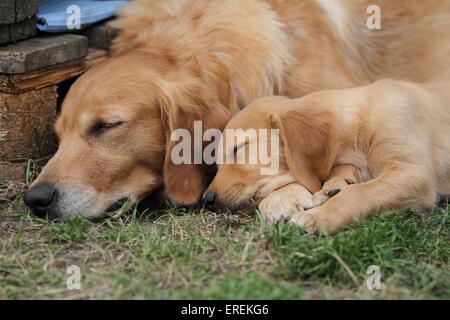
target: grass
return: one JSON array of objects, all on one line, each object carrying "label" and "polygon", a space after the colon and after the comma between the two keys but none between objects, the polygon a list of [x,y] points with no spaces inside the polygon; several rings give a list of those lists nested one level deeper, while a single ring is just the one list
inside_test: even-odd
[{"label": "grass", "polygon": [[[93,298],[204,299],[450,299],[450,207],[426,213],[403,213],[377,217],[354,228],[348,228],[335,236],[309,235],[292,225],[284,224],[269,226],[261,224],[258,216],[218,214],[201,210],[190,212],[180,208],[162,212],[150,212],[140,216],[135,212],[130,215],[95,223],[80,219],[62,223],[39,220],[28,214],[19,197],[12,201],[2,203],[0,209],[0,298],[14,299],[41,298],[60,298],[64,299]],[[66,270],[69,265],[78,265],[81,271],[81,290],[68,290],[66,286],[67,275]],[[371,265],[379,265],[381,272],[382,290],[367,290],[367,269]]]}]

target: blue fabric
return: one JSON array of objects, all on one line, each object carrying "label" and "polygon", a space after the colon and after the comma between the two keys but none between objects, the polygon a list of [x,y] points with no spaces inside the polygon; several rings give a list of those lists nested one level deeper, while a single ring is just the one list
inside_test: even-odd
[{"label": "blue fabric", "polygon": [[39,7],[37,15],[37,26],[39,30],[49,32],[72,32],[77,30],[69,30],[67,26],[68,18],[72,15],[66,12],[71,5],[75,5],[80,8],[81,18],[81,28],[84,28],[94,23],[104,20],[113,16],[118,9],[128,2],[126,0],[39,0]]}]

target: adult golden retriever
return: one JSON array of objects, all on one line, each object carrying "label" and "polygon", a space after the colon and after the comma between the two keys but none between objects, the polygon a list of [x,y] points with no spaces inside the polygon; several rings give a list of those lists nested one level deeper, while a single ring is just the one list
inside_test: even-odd
[{"label": "adult golden retriever", "polygon": [[[280,139],[283,143],[278,155],[280,162],[278,171],[269,177],[260,174],[261,162],[254,165],[230,164],[220,164],[217,174],[206,193],[209,204],[235,208],[247,206],[252,198],[259,202],[259,210],[267,222],[276,222],[281,219],[287,219],[300,226],[312,231],[319,230],[334,233],[343,226],[354,222],[355,218],[393,209],[429,209],[435,206],[440,196],[450,196],[450,96],[449,83],[442,82],[423,84],[390,80],[380,80],[370,85],[356,88],[316,92],[297,99],[288,99],[284,97],[260,98],[234,117],[225,129],[242,129],[244,133],[251,129],[280,130],[271,140]],[[241,137],[241,142],[232,141],[229,146],[224,147],[233,159],[242,149],[247,153],[260,142],[261,136]],[[227,145],[225,135],[221,143]]]},{"label": "adult golden retriever", "polygon": [[167,198],[173,202],[188,205],[194,204],[200,199],[214,167],[203,164],[174,165],[170,155],[175,143],[170,138],[172,130],[178,128],[192,129],[194,120],[202,121],[204,129],[212,128],[223,129],[231,116],[258,98],[276,94],[295,98],[319,90],[348,88],[369,84],[379,79],[390,78],[419,82],[445,77],[449,58],[450,3],[445,0],[421,0],[377,1],[381,10],[382,30],[369,30],[366,23],[369,16],[367,9],[371,1],[280,0],[135,0],[125,7],[113,23],[120,33],[112,45],[113,57],[101,65],[92,69],[77,80],[66,97],[55,128],[60,141],[59,149],[25,195],[25,201],[38,216],[66,218],[82,214],[90,218],[100,217],[114,209],[127,197],[133,204],[162,186]]}]

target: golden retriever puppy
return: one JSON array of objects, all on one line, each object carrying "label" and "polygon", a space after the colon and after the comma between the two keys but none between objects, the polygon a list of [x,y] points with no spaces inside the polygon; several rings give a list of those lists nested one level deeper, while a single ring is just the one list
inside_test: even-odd
[{"label": "golden retriever puppy", "polygon": [[[308,230],[322,230],[332,233],[353,222],[357,217],[375,214],[378,210],[405,209],[417,208],[428,209],[434,206],[439,195],[446,196],[450,195],[450,98],[449,83],[416,84],[391,80],[382,80],[360,88],[316,92],[299,99],[276,97],[259,99],[235,116],[225,129],[257,129],[278,130],[268,145],[273,145],[280,138],[282,147],[278,151],[279,169],[275,174],[266,176],[260,174],[261,164],[220,164],[217,175],[204,195],[210,204],[236,208],[248,205],[251,198],[259,202],[260,213],[270,222],[285,218]],[[253,144],[261,144],[261,135],[256,139],[243,139],[241,144],[221,142],[232,158],[241,148],[249,153]],[[328,180],[327,185],[320,186]]]},{"label": "golden retriever puppy", "polygon": [[210,163],[193,161],[175,164],[171,156],[177,143],[172,138],[174,129],[183,129],[194,134],[194,121],[201,121],[204,130],[215,128],[221,131],[232,116],[257,98],[273,95],[299,97],[318,90],[347,88],[365,85],[382,78],[394,78],[415,81],[426,81],[438,77],[448,66],[450,14],[450,2],[443,0],[422,1],[418,0],[380,1],[382,30],[369,30],[367,26],[369,1],[277,0],[136,0],[129,3],[112,23],[119,33],[112,46],[112,57],[99,66],[93,68],[77,80],[66,97],[55,127],[60,141],[59,149],[23,198],[38,216],[54,218],[66,218],[79,215],[96,218],[116,210],[126,199],[132,204],[162,188],[165,196],[172,204],[193,205],[199,201],[215,169]]}]

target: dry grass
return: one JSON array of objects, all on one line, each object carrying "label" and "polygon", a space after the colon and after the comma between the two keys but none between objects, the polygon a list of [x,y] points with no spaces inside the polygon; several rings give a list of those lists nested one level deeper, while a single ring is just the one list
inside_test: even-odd
[{"label": "dry grass", "polygon": [[7,181],[0,181],[0,202],[8,202],[12,199],[14,199],[17,195],[22,193],[25,191],[26,185],[26,184],[21,182]]}]

